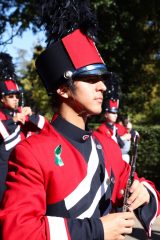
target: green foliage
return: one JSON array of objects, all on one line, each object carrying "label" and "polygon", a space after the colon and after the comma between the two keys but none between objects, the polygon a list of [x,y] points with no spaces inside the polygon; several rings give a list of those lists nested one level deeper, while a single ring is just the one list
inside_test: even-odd
[{"label": "green foliage", "polygon": [[26,104],[27,104],[32,107],[32,108],[35,112],[39,112],[43,115],[44,115],[50,120],[52,116],[52,112],[50,103],[50,99],[42,83],[37,74],[35,67],[35,60],[42,50],[42,48],[38,46],[35,49],[35,51],[33,59],[27,66],[26,72],[21,80],[21,83],[25,92],[25,94]]},{"label": "green foliage", "polygon": [[[160,19],[159,15],[160,7],[160,2],[145,0],[147,1],[127,1],[106,0],[102,1],[93,1],[96,7],[99,25],[99,38],[100,42],[99,47],[101,51],[103,58],[107,64],[110,71],[114,71],[121,75],[121,83],[122,97],[120,100],[120,105],[122,113],[128,113],[133,115],[137,122],[142,123],[155,120],[156,119],[149,114],[149,111],[152,107],[151,101],[156,101],[157,95],[152,96],[153,88],[160,82],[159,65],[160,31]],[[160,117],[159,112],[156,111],[156,116]],[[147,102],[147,108],[145,107]]]},{"label": "green foliage", "polygon": [[145,127],[136,127],[136,128],[140,134],[140,139],[138,149],[138,154],[137,165],[136,169],[140,176],[144,176],[148,179],[153,181],[156,185],[159,190],[160,190],[160,183],[159,179],[160,167],[160,140],[159,142],[160,136],[160,126],[147,126]]}]

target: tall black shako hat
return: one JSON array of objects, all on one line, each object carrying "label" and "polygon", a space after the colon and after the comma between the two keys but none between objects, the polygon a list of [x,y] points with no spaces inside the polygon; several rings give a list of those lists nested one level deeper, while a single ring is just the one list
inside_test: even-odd
[{"label": "tall black shako hat", "polygon": [[107,90],[104,97],[103,110],[104,108],[105,112],[116,113],[118,113],[119,107],[119,88],[118,75],[115,73],[111,72],[109,77],[106,83],[107,89]]},{"label": "tall black shako hat", "polygon": [[39,74],[46,88],[49,95],[60,85],[70,79],[74,80],[84,78],[82,79],[93,78],[104,78],[107,74],[107,69],[95,45],[96,29],[97,25],[96,24],[95,16],[91,10],[89,1],[82,1],[84,0],[76,1],[72,0],[68,1],[55,1],[52,0],[48,1],[44,1],[42,6],[43,12],[42,23],[45,27],[47,31],[47,36],[48,46],[36,60],[36,67]]},{"label": "tall black shako hat", "polygon": [[19,94],[20,92],[18,85],[17,85],[15,80],[16,80],[15,68],[13,62],[12,63],[12,58],[8,53],[0,52],[0,95],[1,97],[5,95],[14,94]]}]

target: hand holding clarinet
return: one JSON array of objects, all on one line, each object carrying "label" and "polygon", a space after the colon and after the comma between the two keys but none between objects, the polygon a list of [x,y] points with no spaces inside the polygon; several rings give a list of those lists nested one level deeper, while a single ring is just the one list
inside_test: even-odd
[{"label": "hand holding clarinet", "polygon": [[27,116],[31,116],[32,114],[32,109],[30,107],[26,106],[24,106],[24,95],[22,91],[21,96],[21,106],[18,107],[17,105],[16,109],[20,110],[18,111],[16,111],[13,117],[13,121],[16,123],[17,122],[21,122],[19,123],[25,124],[26,118]]},{"label": "hand holding clarinet", "polygon": [[130,168],[130,172],[127,183],[126,188],[124,194],[124,198],[122,211],[124,212],[131,211],[135,210],[135,209],[144,204],[149,203],[150,199],[150,196],[147,190],[143,184],[137,180],[134,180],[134,176],[136,168],[136,164],[137,156],[138,145],[139,135],[136,135],[133,147],[133,153],[131,159]]}]

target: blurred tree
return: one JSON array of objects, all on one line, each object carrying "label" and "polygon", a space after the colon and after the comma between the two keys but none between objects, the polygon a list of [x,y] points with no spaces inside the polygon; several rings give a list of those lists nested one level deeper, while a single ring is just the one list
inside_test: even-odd
[{"label": "blurred tree", "polygon": [[[123,94],[120,103],[120,108],[122,112],[126,113],[128,112],[136,122],[152,122],[158,119],[157,123],[159,123],[158,117],[160,113],[157,109],[157,106],[152,103],[158,101],[158,91],[155,91],[156,86],[159,86],[160,80],[159,68],[160,64],[159,58],[160,48],[160,2],[155,0],[151,1],[147,0],[123,1],[125,0],[106,0],[98,1],[94,1],[97,11],[100,32],[99,34],[100,44],[102,55],[110,70],[118,73],[121,77],[121,89]],[[156,119],[151,113],[151,109],[156,113]]]},{"label": "blurred tree", "polygon": [[21,36],[24,31],[29,28],[32,29],[33,33],[35,33],[40,30],[39,18],[40,14],[38,11],[39,10],[38,6],[39,4],[37,1],[33,0],[23,0],[25,1],[19,0],[8,0],[10,1],[5,0],[1,0],[0,5],[0,45],[11,44],[14,37],[14,36],[18,35]]},{"label": "blurred tree", "polygon": [[24,92],[24,94],[26,105],[28,105],[32,107],[33,111],[41,113],[41,114],[46,116],[49,120],[51,120],[52,114],[51,104],[49,104],[50,100],[49,96],[47,94],[46,90],[43,85],[37,74],[35,70],[35,60],[38,55],[42,52],[42,48],[41,46],[37,46],[34,53],[33,58],[27,65],[26,70],[24,70],[23,75],[22,79],[21,77],[21,82]]}]

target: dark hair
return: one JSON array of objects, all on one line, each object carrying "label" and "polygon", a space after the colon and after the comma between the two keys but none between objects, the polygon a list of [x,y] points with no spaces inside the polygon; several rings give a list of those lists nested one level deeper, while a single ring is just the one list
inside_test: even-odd
[{"label": "dark hair", "polygon": [[51,100],[51,105],[54,112],[58,112],[59,106],[60,108],[61,101],[61,97],[58,95],[57,90],[59,87],[66,87],[72,91],[70,92],[73,92],[74,93],[76,88],[74,84],[74,81],[72,79],[68,79],[66,82],[58,86],[56,90],[55,89],[53,93],[52,91]]}]

